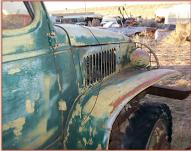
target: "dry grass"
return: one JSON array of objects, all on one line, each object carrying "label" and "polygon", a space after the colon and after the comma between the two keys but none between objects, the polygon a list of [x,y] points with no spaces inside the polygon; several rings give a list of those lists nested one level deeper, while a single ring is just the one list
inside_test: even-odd
[{"label": "dry grass", "polygon": [[[146,19],[149,18],[154,18],[154,14],[156,9],[161,8],[167,8],[172,6],[175,4],[169,3],[171,4],[166,3],[164,4],[153,4],[135,5],[125,6],[127,14],[129,15],[130,14],[134,16],[141,16]],[[86,7],[86,11],[89,12],[93,12],[105,15],[120,15],[118,11],[118,6],[103,7],[99,6],[101,7],[87,8]],[[53,13],[77,13],[84,12],[85,10],[81,8],[79,9],[67,9],[67,11],[65,10],[54,11]]]},{"label": "dry grass", "polygon": [[191,23],[184,24],[180,24],[180,23],[176,25],[176,30],[173,32],[167,37],[163,40],[163,43],[170,44],[170,45],[174,44],[172,45],[176,44],[177,46],[186,45],[190,43],[188,42],[186,42],[186,38],[190,35],[191,31]]}]

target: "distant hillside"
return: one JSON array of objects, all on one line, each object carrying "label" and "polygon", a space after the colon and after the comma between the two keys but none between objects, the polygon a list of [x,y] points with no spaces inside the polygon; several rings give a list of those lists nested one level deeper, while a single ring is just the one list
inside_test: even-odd
[{"label": "distant hillside", "polygon": [[[136,17],[137,16],[142,16],[144,18],[154,18],[154,14],[156,9],[161,8],[167,8],[172,6],[176,4],[171,3],[169,4],[151,4],[135,5],[125,6],[127,14],[130,15],[130,14]],[[94,12],[99,14],[108,15],[120,15],[118,11],[118,6],[111,6],[109,7],[100,7],[90,8],[86,8],[86,12]],[[74,9],[60,10],[51,12],[52,14],[59,13],[76,13],[85,12],[85,9],[79,8],[81,9]]]}]

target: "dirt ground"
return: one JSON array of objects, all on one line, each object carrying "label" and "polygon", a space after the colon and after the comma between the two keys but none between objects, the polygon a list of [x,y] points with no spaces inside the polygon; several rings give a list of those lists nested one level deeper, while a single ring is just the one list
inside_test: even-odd
[{"label": "dirt ground", "polygon": [[[180,72],[180,75],[178,75],[169,79],[165,79],[159,83],[171,86],[177,86],[185,88],[190,88],[191,82],[191,54],[190,56],[191,50],[191,43],[189,42],[176,43],[171,40],[171,42],[168,41],[170,40],[165,39],[159,42],[155,42],[155,41],[151,39],[147,39],[144,43],[147,43],[155,52],[158,56],[160,62],[161,68],[167,68],[176,70]],[[170,108],[172,113],[173,121],[173,131],[171,148],[174,149],[185,149],[189,147],[191,147],[191,130],[190,132],[191,124],[191,95],[187,98],[183,100],[170,99],[168,98],[155,96],[153,95],[147,95],[144,99],[143,101],[147,101],[160,102],[166,103]]]},{"label": "dirt ground", "polygon": [[[183,100],[170,99],[168,98],[155,96],[153,95],[147,95],[144,99],[143,101],[147,101],[158,102],[166,103],[170,108],[172,113],[173,121],[173,131],[171,148],[174,149],[184,149],[190,146],[191,146],[191,139],[190,141],[191,135],[190,127],[191,121],[191,115],[190,117],[191,111],[191,96]],[[190,77],[191,69],[185,66],[174,66],[170,67],[167,68],[169,68],[178,70],[182,73],[180,74],[182,75],[174,77],[170,79],[164,80],[160,83],[162,83],[166,85],[171,85],[176,86],[187,87],[190,83]]]}]

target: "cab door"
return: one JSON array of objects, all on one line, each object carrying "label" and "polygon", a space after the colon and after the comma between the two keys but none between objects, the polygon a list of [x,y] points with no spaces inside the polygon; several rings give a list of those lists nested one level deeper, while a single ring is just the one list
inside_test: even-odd
[{"label": "cab door", "polygon": [[3,30],[2,47],[2,92],[2,145],[3,149],[41,149],[50,144],[57,139],[61,132],[62,123],[61,118],[61,113],[58,109],[59,93],[59,87],[57,79],[57,73],[55,67],[55,62],[53,53],[50,48],[51,42],[48,36],[50,32],[50,27],[47,21],[47,17],[45,11],[40,2],[24,2],[20,1],[14,2],[15,1],[7,2],[2,2],[3,16],[2,14],[3,19],[2,26]]}]

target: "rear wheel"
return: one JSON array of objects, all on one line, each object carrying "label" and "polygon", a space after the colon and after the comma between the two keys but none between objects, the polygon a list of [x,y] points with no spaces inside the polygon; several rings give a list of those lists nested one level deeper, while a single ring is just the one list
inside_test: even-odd
[{"label": "rear wheel", "polygon": [[169,108],[166,104],[160,103],[144,103],[142,104],[141,104],[139,109],[130,115],[129,118],[124,118],[125,113],[122,113],[122,117],[120,117],[120,120],[117,120],[117,125],[116,122],[112,130],[111,135],[109,149],[169,149],[170,147],[171,138],[172,132],[172,118],[171,113]]}]

